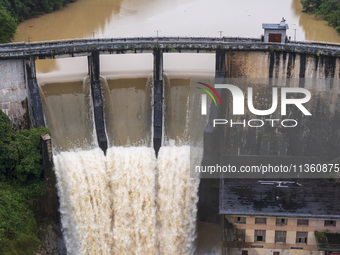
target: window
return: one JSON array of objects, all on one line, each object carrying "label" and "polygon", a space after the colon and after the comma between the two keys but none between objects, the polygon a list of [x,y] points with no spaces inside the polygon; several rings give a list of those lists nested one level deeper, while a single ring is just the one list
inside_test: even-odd
[{"label": "window", "polygon": [[234,229],[234,241],[245,241],[245,229]]},{"label": "window", "polygon": [[242,250],[242,255],[248,255],[248,251],[246,250]]},{"label": "window", "polygon": [[254,241],[257,242],[265,242],[266,230],[255,230],[255,234],[254,237],[255,235]]},{"label": "window", "polygon": [[275,243],[278,242],[286,242],[286,231],[275,231]]},{"label": "window", "polygon": [[235,217],[235,223],[245,224],[246,222],[246,217]]},{"label": "window", "polygon": [[266,218],[255,218],[255,224],[266,224]]},{"label": "window", "polygon": [[325,226],[334,226],[335,228],[336,224],[336,221],[334,220],[325,220],[324,225]]},{"label": "window", "polygon": [[298,219],[297,221],[297,225],[307,225],[308,227],[309,223],[309,220],[307,219]]},{"label": "window", "polygon": [[297,232],[296,239],[296,243],[304,243],[308,244],[307,243],[308,232]]},{"label": "window", "polygon": [[279,226],[286,225],[287,225],[287,222],[288,220],[284,218],[277,218],[276,221],[276,225],[281,225]]},{"label": "window", "polygon": [[280,255],[280,253],[278,252],[273,252],[273,255]]}]

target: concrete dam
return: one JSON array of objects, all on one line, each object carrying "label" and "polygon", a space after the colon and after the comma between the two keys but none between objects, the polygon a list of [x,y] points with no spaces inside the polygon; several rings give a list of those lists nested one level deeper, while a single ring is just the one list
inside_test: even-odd
[{"label": "concrete dam", "polygon": [[[213,181],[190,177],[190,143],[186,137],[190,135],[189,77],[178,82],[177,88],[172,92],[171,81],[164,72],[165,56],[172,53],[214,54],[215,62],[213,77],[207,77],[213,87],[213,82],[234,81],[239,86],[250,86],[254,88],[255,108],[268,109],[272,98],[272,87],[284,86],[309,89],[315,99],[307,105],[313,116],[306,120],[295,108],[287,114],[296,116],[299,126],[293,130],[240,127],[235,128],[225,125],[218,128],[223,137],[207,128],[204,133],[204,154],[197,155],[198,162],[213,158],[223,161],[225,155],[319,156],[324,161],[337,160],[339,148],[338,120],[339,116],[340,45],[299,42],[281,44],[277,43],[264,43],[257,39],[245,38],[164,37],[160,38],[136,38],[76,40],[9,44],[0,45],[0,108],[11,118],[15,130],[47,125],[52,130],[53,160],[60,204],[59,208],[66,247],[69,254],[195,254],[196,219],[211,222],[218,222],[218,189]],[[36,60],[81,57],[86,56],[88,75],[79,82],[79,101],[64,106],[59,112],[55,112],[55,104],[65,102],[61,100],[50,100],[37,80]],[[101,57],[112,54],[145,54],[152,54],[152,75],[139,81],[145,91],[139,92],[139,87],[131,81],[133,89],[119,92],[112,98],[112,89],[126,86],[116,82],[109,83],[102,72]],[[88,147],[71,139],[75,146],[70,149],[57,145],[59,137],[68,136],[67,132],[83,137],[82,127],[71,125],[59,128],[52,117],[70,113],[86,126],[86,140],[93,140],[93,146]],[[129,119],[134,108],[126,110],[135,100],[143,109],[131,126],[139,131],[139,137],[135,138],[123,120],[115,118],[121,110]],[[226,107],[218,108],[216,116],[230,119],[232,108],[231,94],[219,92]],[[176,115],[181,115],[185,122],[178,124]],[[122,139],[120,133],[121,129],[129,130]],[[246,110],[245,119],[253,115]],[[270,118],[281,118],[275,114]],[[238,79],[246,84],[238,84]],[[217,109],[212,106],[211,112]],[[333,134],[327,137],[325,133]]]},{"label": "concrete dam", "polygon": [[98,84],[100,77],[100,70],[99,61],[100,55],[115,54],[153,53],[154,59],[153,75],[154,97],[154,142],[158,148],[162,134],[162,128],[161,124],[162,114],[163,72],[163,53],[216,53],[215,78],[289,78],[324,79],[333,78],[335,85],[339,78],[339,64],[340,46],[331,44],[298,42],[282,44],[272,43],[264,43],[257,39],[241,38],[194,38],[166,37],[164,38],[138,38],[77,40],[44,42],[40,43],[26,43],[4,44],[0,46],[1,85],[0,108],[11,118],[14,128],[21,129],[45,124],[41,105],[36,77],[35,60],[40,59],[68,58],[72,57],[87,56],[89,63],[88,67],[93,99],[97,100],[94,106],[96,127],[100,146],[103,150],[106,145],[102,116],[101,88]]}]

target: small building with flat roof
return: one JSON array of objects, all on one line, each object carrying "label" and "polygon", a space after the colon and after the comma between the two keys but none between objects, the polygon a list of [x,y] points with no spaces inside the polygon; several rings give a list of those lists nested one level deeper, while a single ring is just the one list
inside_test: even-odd
[{"label": "small building with flat roof", "polygon": [[283,17],[281,21],[279,24],[272,24],[264,23],[263,22],[262,27],[264,30],[264,42],[284,43],[287,41],[286,31],[289,27],[287,26],[289,25],[284,22],[286,21]]},{"label": "small building with flat roof", "polygon": [[223,254],[235,255],[321,255],[340,254],[340,183],[320,179],[268,180],[245,179],[221,179],[220,188],[220,201],[219,212],[222,216],[222,227],[223,235],[222,248]]}]

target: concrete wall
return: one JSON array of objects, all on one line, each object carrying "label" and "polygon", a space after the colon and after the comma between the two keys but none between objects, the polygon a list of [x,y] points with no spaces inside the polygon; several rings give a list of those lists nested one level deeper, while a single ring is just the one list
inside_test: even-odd
[{"label": "concrete wall", "polygon": [[12,122],[13,128],[19,130],[24,129],[29,127],[28,106],[26,84],[25,79],[25,75],[24,60],[0,60],[0,109],[8,115]]},{"label": "concrete wall", "polygon": [[[255,224],[255,216],[233,215],[224,215],[228,223],[224,225],[227,229],[224,232],[229,234],[229,235],[235,231],[228,229],[230,228],[245,229],[245,242],[229,242],[224,244],[230,248],[225,248],[228,250],[227,255],[240,255],[243,250],[247,250],[249,255],[261,254],[262,255],[273,255],[273,252],[279,251],[281,255],[319,255],[320,253],[317,248],[314,231],[323,232],[323,231],[336,232],[340,232],[340,222],[338,219],[335,227],[331,226],[325,227],[323,222],[328,219],[318,218],[309,218],[309,225],[305,226],[297,225],[297,218],[291,217],[284,217],[288,220],[286,225],[281,226],[276,225],[276,217],[268,216],[260,216],[267,219],[266,224]],[[275,230],[280,231],[287,231],[285,243],[275,243]],[[265,230],[266,232],[265,242],[254,242],[254,238],[255,230]],[[303,243],[296,243],[296,235],[297,231],[308,232],[307,244]],[[235,217],[246,217],[246,223],[235,223]],[[264,248],[251,248],[251,245],[260,245]],[[291,247],[299,247],[304,249],[302,250],[292,249]],[[230,236],[225,237],[230,239]]]},{"label": "concrete wall", "polygon": [[[339,102],[340,90],[340,58],[335,56],[323,56],[319,54],[310,54],[291,52],[284,52],[277,49],[270,51],[227,51],[226,58],[226,78],[246,78],[247,82],[241,81],[234,83],[246,93],[248,87],[253,87],[254,93],[255,108],[260,106],[264,109],[270,109],[272,97],[272,87],[286,86],[293,87],[300,87],[308,89],[312,95],[312,99],[305,106],[313,115],[305,119],[298,109],[291,108],[291,114],[300,124],[294,131],[278,127],[277,133],[281,135],[270,139],[274,144],[283,139],[287,145],[285,155],[302,156],[317,156],[321,161],[334,159],[338,157],[336,151],[340,150],[339,141],[336,132],[340,115],[340,106]],[[264,153],[264,140],[256,134],[257,130],[248,127],[242,128],[231,128],[226,125],[222,129],[223,134],[227,134],[221,144],[221,150],[224,154],[235,155],[283,155],[277,151],[272,151],[268,154]],[[230,93],[221,92],[222,101],[228,102],[227,112],[221,112],[218,118],[225,119],[233,118],[232,109],[232,101]],[[282,119],[280,107],[270,117],[277,119]],[[246,106],[244,118],[251,119],[255,117]],[[322,130],[327,139],[322,138],[318,130]],[[262,83],[257,79],[268,79]],[[327,138],[326,134],[331,134]],[[250,137],[257,139],[248,139]]]},{"label": "concrete wall", "polygon": [[286,30],[278,29],[266,29],[264,35],[264,42],[269,42],[269,34],[281,34],[281,42],[284,43],[286,38]]},{"label": "concrete wall", "polygon": [[244,250],[248,251],[248,255],[273,255],[275,251],[276,252],[279,252],[279,255],[321,255],[324,253],[317,251],[312,251],[298,250],[290,249],[292,250],[276,249],[272,249],[254,248],[250,249],[246,248],[245,249],[239,248],[229,248],[231,249],[226,249],[226,254],[231,255],[241,255]]},{"label": "concrete wall", "polygon": [[273,49],[273,52],[255,51],[229,51],[226,55],[226,70],[228,78],[280,78],[284,79],[291,78],[319,78],[323,79],[328,78],[333,78],[335,79],[334,83],[339,80],[340,68],[339,58],[334,56],[323,56],[304,54],[292,52],[285,52]]}]

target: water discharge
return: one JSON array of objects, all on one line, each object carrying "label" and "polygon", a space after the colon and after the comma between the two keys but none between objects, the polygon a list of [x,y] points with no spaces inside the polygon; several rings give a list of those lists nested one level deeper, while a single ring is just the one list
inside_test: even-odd
[{"label": "water discharge", "polygon": [[82,81],[70,82],[54,82],[48,83],[40,87],[40,93],[42,100],[45,119],[48,126],[53,134],[53,146],[56,151],[65,151],[79,149],[89,149],[94,148],[96,144],[96,140],[94,136],[94,126],[92,104],[90,93],[89,78],[83,78]]},{"label": "water discharge", "polygon": [[190,177],[190,146],[165,146],[160,149],[158,160],[158,184],[159,186],[157,202],[158,210],[157,214],[159,239],[160,239],[160,254],[193,254],[194,250],[194,242],[196,235],[196,217],[197,209],[196,205],[198,201],[197,190],[198,192],[199,179]]},{"label": "water discharge", "polygon": [[107,151],[107,172],[109,179],[110,185],[113,191],[113,200],[114,236],[115,244],[112,254],[157,254],[156,239],[156,194],[155,190],[156,162],[154,150],[152,148],[140,147],[113,147]]},{"label": "water discharge", "polygon": [[71,152],[62,152],[54,157],[55,169],[57,180],[57,184],[60,201],[60,208],[64,237],[68,253],[77,255],[88,254],[110,254],[114,243],[113,228],[113,213],[112,209],[113,201],[113,195],[106,170],[104,155],[100,149],[96,149],[91,151]]},{"label": "water discharge", "polygon": [[151,104],[152,100],[152,77],[142,77],[138,78],[132,77],[122,77],[113,79],[111,78],[103,79],[102,85],[104,101],[104,115],[108,139],[111,146],[146,146],[151,147],[151,131],[152,108]]},{"label": "water discharge", "polygon": [[64,152],[57,154],[54,158],[60,201],[60,209],[65,240],[68,254],[187,254],[193,254],[195,234],[198,179],[190,178],[189,170],[190,146],[168,146],[161,148],[158,160],[156,161],[154,149],[145,147],[113,147],[109,149],[106,158],[100,149],[75,152]]},{"label": "water discharge", "polygon": [[156,159],[154,150],[151,145],[152,109],[152,80],[148,71],[135,76],[128,74],[113,75],[104,64],[102,81],[105,123],[110,145],[106,156],[97,148],[95,136],[89,78],[74,77],[74,81],[67,77],[58,82],[58,76],[40,75],[41,94],[47,126],[53,131],[55,172],[57,177],[63,230],[68,254],[193,254],[195,235],[199,179],[190,178],[189,115],[189,89],[191,80],[212,79],[211,73],[204,73],[192,75],[186,74],[165,76],[165,128],[167,132],[165,143]]}]

